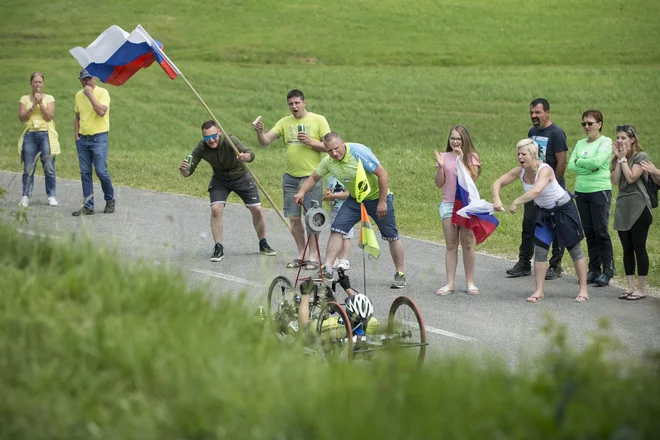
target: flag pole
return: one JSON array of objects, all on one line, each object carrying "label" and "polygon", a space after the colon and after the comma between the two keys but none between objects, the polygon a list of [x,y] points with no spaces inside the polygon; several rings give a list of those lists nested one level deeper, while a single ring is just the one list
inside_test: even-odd
[{"label": "flag pole", "polygon": [[[160,48],[141,25],[137,26],[152,43],[152,48],[171,65],[178,75],[181,77],[204,107],[213,120],[216,122],[217,126],[237,155],[241,154],[225,131],[220,123],[211,110],[182,72],[178,68]],[[255,174],[251,169],[247,162],[243,162],[248,171],[252,176],[258,188],[266,198],[281,219],[289,230],[291,233],[291,227],[289,223],[277,207],[269,195],[263,187]]]}]

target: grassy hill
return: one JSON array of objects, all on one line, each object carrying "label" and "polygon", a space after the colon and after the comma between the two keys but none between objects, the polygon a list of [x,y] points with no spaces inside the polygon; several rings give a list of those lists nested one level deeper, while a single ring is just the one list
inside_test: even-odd
[{"label": "grassy hill", "polygon": [[[91,5],[59,0],[39,6],[8,0],[0,6],[0,57],[4,82],[0,94],[0,169],[21,171],[15,145],[21,129],[16,117],[17,100],[28,91],[29,72],[44,71],[47,91],[57,100],[56,118],[64,152],[56,162],[59,177],[76,178],[79,174],[72,132],[73,96],[80,87],[76,77],[79,67],[67,51],[74,46],[85,46],[112,23],[130,31],[139,23],[164,44],[167,52],[212,109],[225,128],[253,147],[258,154],[253,169],[269,193],[281,207],[280,179],[284,161],[280,142],[265,150],[258,147],[250,123],[260,113],[268,127],[287,112],[285,92],[298,87],[306,93],[309,110],[323,114],[346,139],[371,146],[389,173],[401,231],[407,235],[442,241],[442,232],[436,209],[441,196],[433,182],[433,148],[444,148],[450,125],[460,122],[469,128],[484,165],[479,190],[488,195],[491,182],[516,164],[514,146],[529,128],[528,103],[540,95],[551,101],[553,120],[565,129],[571,147],[583,136],[579,115],[588,108],[599,108],[605,116],[604,134],[613,137],[616,124],[636,124],[643,144],[654,162],[660,162],[659,136],[654,128],[660,106],[659,4],[651,0],[594,2],[558,0],[541,3],[530,1],[338,1],[216,1],[209,5],[174,0],[129,2],[112,1]],[[115,183],[206,197],[208,170],[187,181],[178,176],[177,165],[199,139],[199,125],[209,116],[180,79],[171,82],[155,65],[119,88],[109,86],[112,99],[109,168]],[[500,215],[501,228],[479,249],[512,257],[517,255],[521,216]],[[660,286],[660,231],[653,225],[649,239],[652,264],[650,280]],[[623,273],[619,240],[612,230],[619,274]],[[506,202],[523,190],[517,186],[504,192]],[[568,172],[568,186],[572,188],[573,176]]]}]

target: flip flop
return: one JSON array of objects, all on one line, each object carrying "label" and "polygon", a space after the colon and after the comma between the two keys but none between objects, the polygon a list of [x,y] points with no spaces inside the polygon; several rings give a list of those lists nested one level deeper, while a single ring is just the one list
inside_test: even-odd
[{"label": "flip flop", "polygon": [[535,303],[543,300],[544,298],[545,297],[541,297],[532,295],[527,298],[527,302]]},{"label": "flip flop", "polygon": [[446,285],[436,291],[436,295],[439,296],[446,296],[454,293],[454,291],[453,289],[449,289],[447,285]]},{"label": "flip flop", "polygon": [[633,295],[633,292],[624,292],[617,298],[623,300],[628,299],[629,296]]},{"label": "flip flop", "polygon": [[318,270],[319,268],[319,263],[316,261],[307,261],[305,266],[305,270]]},{"label": "flip flop", "polygon": [[646,295],[634,294],[635,293],[631,294],[625,299],[632,301],[639,300],[646,298]]},{"label": "flip flop", "polygon": [[580,295],[574,299],[574,302],[582,303],[587,301],[588,299],[589,301],[589,297],[584,296]]},{"label": "flip flop", "polygon": [[468,295],[475,295],[479,294],[479,290],[476,286],[472,284],[473,285],[468,285],[467,292]]},{"label": "flip flop", "polygon": [[295,259],[291,262],[287,263],[286,267],[291,269],[298,268],[304,265],[305,265],[305,261],[300,259]]}]

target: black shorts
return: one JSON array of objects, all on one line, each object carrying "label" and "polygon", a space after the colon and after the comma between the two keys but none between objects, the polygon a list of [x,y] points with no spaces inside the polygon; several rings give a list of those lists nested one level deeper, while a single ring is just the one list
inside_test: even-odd
[{"label": "black shorts", "polygon": [[209,184],[208,190],[209,192],[211,205],[220,203],[224,204],[231,192],[236,193],[243,201],[247,207],[257,206],[261,205],[258,189],[250,173],[246,172],[243,176],[235,180],[224,180],[213,176]]}]

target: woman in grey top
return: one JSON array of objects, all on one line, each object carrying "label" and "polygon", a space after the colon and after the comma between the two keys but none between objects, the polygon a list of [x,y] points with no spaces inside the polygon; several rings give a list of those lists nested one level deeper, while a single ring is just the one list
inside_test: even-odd
[{"label": "woman in grey top", "polygon": [[[645,298],[645,284],[649,268],[649,259],[646,247],[646,243],[649,229],[652,222],[651,203],[643,181],[648,176],[641,176],[644,172],[641,163],[648,161],[648,156],[642,150],[635,127],[631,125],[616,126],[616,142],[612,147],[614,154],[611,164],[611,182],[619,187],[619,192],[616,202],[613,228],[617,230],[623,249],[623,260],[628,286],[627,290],[618,298],[629,300],[637,300]],[[637,264],[638,285],[635,285],[635,264]]]}]

